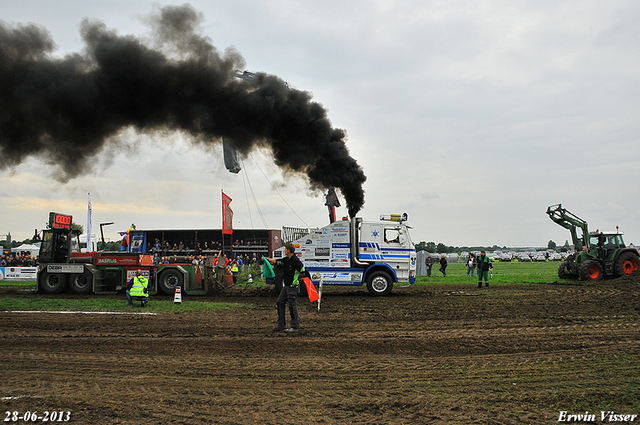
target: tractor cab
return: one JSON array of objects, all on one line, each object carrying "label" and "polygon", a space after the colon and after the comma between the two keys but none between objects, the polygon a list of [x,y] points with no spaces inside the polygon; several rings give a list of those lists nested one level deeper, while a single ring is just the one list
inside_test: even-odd
[{"label": "tractor cab", "polygon": [[626,248],[622,237],[623,233],[618,231],[612,232],[605,232],[598,230],[594,232],[590,232],[589,237],[590,245],[593,247],[598,247],[607,249]]},{"label": "tractor cab", "polygon": [[593,252],[592,255],[597,258],[602,258],[606,260],[612,261],[617,251],[622,248],[626,248],[623,240],[622,233],[617,231],[615,232],[604,232],[597,230],[594,232],[590,232],[589,235],[590,246]]},{"label": "tractor cab", "polygon": [[56,213],[50,213],[49,229],[43,230],[42,241],[39,254],[39,260],[41,264],[54,263],[67,263],[73,252],[79,252],[79,236],[80,232],[71,230],[71,216],[66,216]]}]

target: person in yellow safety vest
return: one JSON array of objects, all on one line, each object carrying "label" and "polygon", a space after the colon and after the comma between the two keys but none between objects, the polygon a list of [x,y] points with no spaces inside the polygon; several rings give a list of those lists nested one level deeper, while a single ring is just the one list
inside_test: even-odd
[{"label": "person in yellow safety vest", "polygon": [[231,268],[232,273],[233,277],[233,284],[236,284],[239,271],[238,263],[237,260],[233,260]]},{"label": "person in yellow safety vest", "polygon": [[148,302],[148,279],[143,276],[141,269],[138,269],[135,277],[131,279],[127,286],[126,290],[126,294],[129,307],[133,307],[133,300],[140,301],[143,308]]}]

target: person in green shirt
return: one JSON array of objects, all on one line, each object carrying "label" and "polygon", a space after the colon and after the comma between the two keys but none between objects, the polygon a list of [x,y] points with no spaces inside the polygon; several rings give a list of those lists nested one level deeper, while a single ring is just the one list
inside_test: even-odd
[{"label": "person in green shirt", "polygon": [[482,281],[484,277],[486,287],[489,287],[488,278],[489,270],[493,269],[490,259],[485,253],[485,251],[481,251],[480,255],[477,259],[478,274],[478,288],[482,288]]}]

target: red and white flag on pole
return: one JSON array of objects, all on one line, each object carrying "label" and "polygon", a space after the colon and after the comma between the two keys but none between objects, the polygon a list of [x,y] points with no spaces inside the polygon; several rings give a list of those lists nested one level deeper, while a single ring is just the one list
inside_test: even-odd
[{"label": "red and white flag on pole", "polygon": [[232,198],[228,197],[222,190],[222,230],[223,234],[232,234],[233,232],[232,224],[233,218],[233,212],[230,206],[231,201],[232,203]]}]

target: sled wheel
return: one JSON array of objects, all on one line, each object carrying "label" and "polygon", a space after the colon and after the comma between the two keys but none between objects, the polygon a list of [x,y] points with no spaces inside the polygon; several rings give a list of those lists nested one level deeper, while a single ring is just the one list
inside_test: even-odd
[{"label": "sled wheel", "polygon": [[183,277],[177,270],[169,269],[162,272],[159,277],[158,284],[160,291],[167,295],[173,295],[177,286],[183,287]]},{"label": "sled wheel", "polygon": [[49,294],[57,294],[61,293],[66,290],[67,286],[67,280],[68,276],[64,274],[59,274],[51,273],[44,271],[40,273],[39,280],[40,287],[44,293]]},{"label": "sled wheel", "polygon": [[79,274],[73,274],[69,276],[69,286],[72,291],[76,294],[82,295],[91,293],[93,289],[93,276],[88,270],[83,273]]}]

